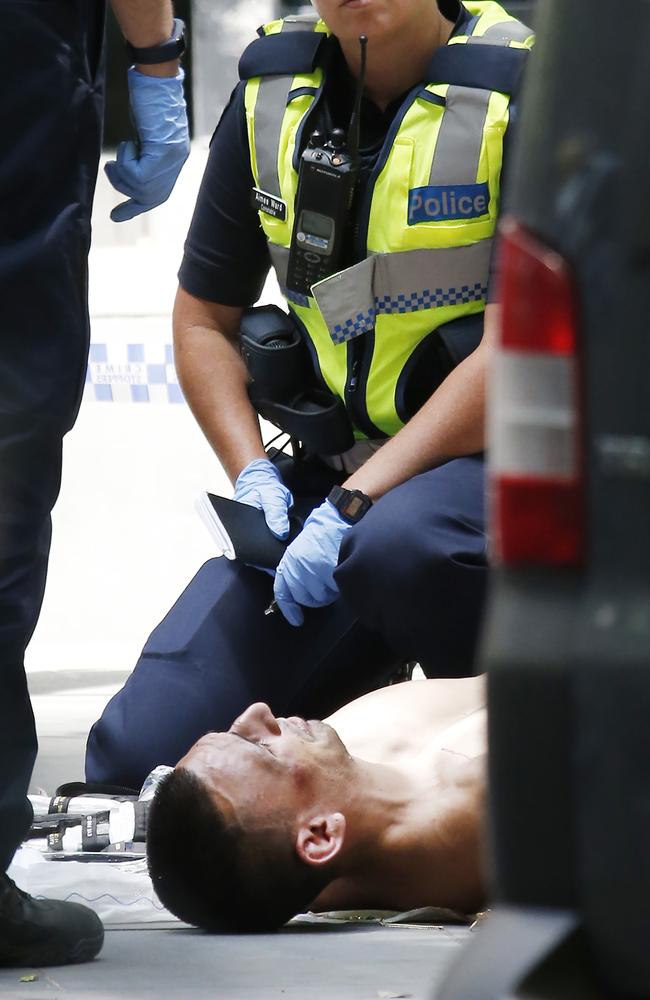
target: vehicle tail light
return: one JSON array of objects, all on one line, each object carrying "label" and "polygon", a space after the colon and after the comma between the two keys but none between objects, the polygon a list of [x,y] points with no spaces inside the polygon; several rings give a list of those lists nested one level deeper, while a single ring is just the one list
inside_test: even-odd
[{"label": "vehicle tail light", "polygon": [[497,563],[572,566],[582,563],[585,545],[583,472],[580,433],[580,385],[577,346],[578,312],[574,284],[568,265],[560,255],[546,247],[513,220],[505,220],[501,232],[501,318],[499,338],[490,387],[491,521],[494,559]]}]

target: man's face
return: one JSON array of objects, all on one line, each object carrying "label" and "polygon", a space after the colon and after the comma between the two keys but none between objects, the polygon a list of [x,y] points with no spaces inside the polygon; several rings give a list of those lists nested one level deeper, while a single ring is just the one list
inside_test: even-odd
[{"label": "man's face", "polygon": [[279,812],[290,821],[300,817],[305,810],[320,804],[319,797],[330,795],[344,777],[350,757],[336,732],[325,723],[297,718],[276,718],[265,703],[255,703],[237,719],[227,733],[209,733],[194,745],[178,765],[192,772],[202,781],[221,809],[243,827],[272,813],[276,816]]},{"label": "man's face", "polygon": [[312,0],[312,4],[322,19],[341,42],[355,42],[362,33],[368,37],[370,47],[374,39],[378,41],[402,29],[413,22],[420,20],[430,14],[432,6],[436,10],[436,0]]}]

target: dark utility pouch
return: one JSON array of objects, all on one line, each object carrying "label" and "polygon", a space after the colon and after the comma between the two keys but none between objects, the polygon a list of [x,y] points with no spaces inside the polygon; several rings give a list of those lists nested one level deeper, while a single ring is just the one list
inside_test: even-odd
[{"label": "dark utility pouch", "polygon": [[297,328],[289,316],[275,305],[247,309],[242,319],[240,334],[240,350],[258,397],[273,400],[286,400],[294,396],[309,383],[310,363],[306,347]]},{"label": "dark utility pouch", "polygon": [[250,375],[249,396],[258,414],[295,439],[299,440],[309,452],[322,455],[340,454],[353,446],[354,440],[352,426],[342,401],[328,391],[316,385],[307,348],[298,329],[289,316],[276,306],[264,306],[248,310],[243,317],[240,333],[241,353]]}]

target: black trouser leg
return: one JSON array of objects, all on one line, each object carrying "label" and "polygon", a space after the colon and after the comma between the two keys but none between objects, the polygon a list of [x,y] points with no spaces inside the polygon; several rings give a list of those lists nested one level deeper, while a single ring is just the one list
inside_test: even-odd
[{"label": "black trouser leg", "polygon": [[[62,437],[74,422],[82,391],[88,343],[87,256],[90,239],[90,213],[100,147],[102,95],[98,71],[102,3],[80,5],[63,0],[34,3],[4,0],[0,56],[7,80],[0,108],[0,133],[4,138],[0,169],[0,629],[0,869],[5,870],[32,817],[26,794],[36,751],[36,739],[22,658],[37,621],[44,589],[50,538],[50,512],[59,492]],[[87,48],[88,38],[94,39],[92,53]]]},{"label": "black trouser leg", "polygon": [[429,677],[467,676],[473,672],[485,596],[487,570],[484,519],[484,463],[481,455],[456,459],[416,477],[392,490],[374,505],[358,525],[344,537],[335,578],[343,599],[367,627],[383,637],[406,660],[417,660]]}]

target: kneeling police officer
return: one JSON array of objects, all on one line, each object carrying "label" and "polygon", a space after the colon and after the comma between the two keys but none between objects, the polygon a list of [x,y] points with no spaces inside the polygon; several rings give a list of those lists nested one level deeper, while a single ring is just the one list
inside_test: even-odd
[{"label": "kneeling police officer", "polygon": [[[215,133],[182,264],[174,317],[176,368],[190,407],[235,486],[235,499],[261,507],[274,534],[287,537],[290,510],[305,520],[277,568],[273,585],[260,570],[217,558],[204,565],[147,643],[134,672],[93,728],[88,743],[87,778],[137,786],[152,766],[176,762],[205,731],[226,729],[252,700],[268,701],[277,715],[321,716],[386,680],[401,661],[418,660],[430,677],[471,674],[486,580],[483,460],[486,362],[494,320],[490,275],[506,136],[532,33],[493,0],[462,3],[452,0],[317,0],[319,17],[295,16],[267,24],[241,57],[239,83]],[[268,400],[258,379],[254,347],[294,345],[296,330],[307,357],[305,392]],[[257,410],[303,442],[292,458],[265,453]],[[287,301],[290,319],[252,310],[272,265]],[[324,416],[336,415],[333,440],[310,432]],[[273,594],[280,614],[263,615]]]}]

